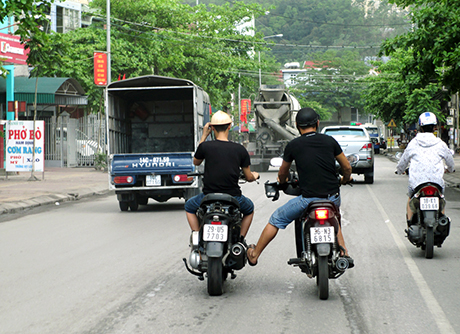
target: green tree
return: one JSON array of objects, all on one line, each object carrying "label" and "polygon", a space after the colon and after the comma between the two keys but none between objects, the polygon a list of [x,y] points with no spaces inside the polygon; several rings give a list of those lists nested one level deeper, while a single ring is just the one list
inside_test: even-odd
[{"label": "green tree", "polygon": [[[21,43],[24,44],[26,49],[43,45],[44,37],[45,33],[42,25],[46,18],[44,11],[50,3],[54,2],[54,0],[45,0],[38,3],[33,0],[29,0],[13,1],[9,0],[4,2],[0,8],[0,20],[5,21],[9,16],[15,19],[14,31],[15,35],[20,36]],[[3,75],[3,77],[6,71],[2,70]]]},{"label": "green tree", "polygon": [[460,40],[460,8],[457,1],[399,0],[393,0],[392,2],[402,7],[410,6],[410,19],[414,28],[392,39],[387,40],[383,45],[384,53],[391,56],[401,48],[409,51],[411,56],[403,65],[400,70],[402,76],[418,83],[419,88],[439,83],[446,88],[442,95],[447,96],[459,91],[460,85],[458,78],[460,74],[460,51],[458,47]]},{"label": "green tree", "polygon": [[[259,65],[257,51],[265,49],[267,43],[260,36],[254,37],[242,34],[235,26],[241,22],[263,14],[263,8],[256,4],[247,5],[239,1],[229,4],[190,7],[175,0],[139,0],[129,2],[123,1],[111,2],[111,77],[116,81],[119,74],[125,74],[127,78],[143,75],[152,74],[189,79],[201,87],[209,93],[213,105],[219,108],[226,106],[231,94],[237,92],[239,84],[252,92],[256,91]],[[46,67],[46,75],[70,76],[79,80],[85,90],[89,93],[91,106],[94,111],[99,110],[99,106],[102,89],[93,85],[93,51],[102,51],[106,50],[105,12],[106,0],[93,0],[90,5],[100,10],[101,23],[67,33],[60,42],[69,46],[69,50],[65,67],[58,68]],[[271,70],[270,63],[263,61],[260,67],[265,71]]]},{"label": "green tree", "polygon": [[328,119],[333,112],[338,112],[340,117],[341,108],[348,107],[357,107],[362,110],[360,100],[361,84],[357,79],[366,75],[369,69],[360,58],[356,51],[345,51],[341,52],[330,50],[323,53],[318,53],[314,54],[314,69],[309,69],[304,76],[297,76],[297,83],[292,91],[297,96],[301,102],[302,107],[312,107],[319,110],[322,119]]}]

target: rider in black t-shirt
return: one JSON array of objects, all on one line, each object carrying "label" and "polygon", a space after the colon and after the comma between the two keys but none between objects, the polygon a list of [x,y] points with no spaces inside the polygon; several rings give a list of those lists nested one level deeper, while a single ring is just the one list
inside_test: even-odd
[{"label": "rider in black t-shirt", "polygon": [[[345,185],[350,179],[352,169],[340,146],[334,138],[317,132],[319,125],[319,116],[312,108],[303,108],[298,111],[296,118],[296,125],[301,135],[289,142],[284,151],[283,162],[278,173],[278,179],[280,183],[285,183],[292,163],[294,160],[297,168],[302,195],[294,198],[276,210],[270,218],[259,239],[257,245],[250,245],[247,252],[248,263],[253,266],[257,264],[258,258],[264,249],[276,235],[279,229],[285,229],[291,222],[300,217],[311,201],[325,199],[330,199],[338,208],[340,204],[340,196],[335,164],[336,159],[341,167],[343,175],[340,182]],[[337,235],[338,244],[344,248],[343,255],[348,256],[340,225]]]},{"label": "rider in black t-shirt", "polygon": [[[252,222],[253,216],[254,206],[251,200],[242,194],[238,182],[241,168],[247,181],[251,182],[259,179],[259,173],[250,171],[250,158],[246,149],[242,145],[228,141],[228,136],[232,121],[228,114],[222,111],[218,111],[211,117],[211,122],[206,124],[203,129],[203,134],[193,160],[194,165],[200,165],[205,159],[204,182],[203,193],[190,198],[185,204],[186,216],[192,231],[199,231],[199,224],[196,212],[204,196],[210,193],[226,193],[236,198],[240,204],[240,210],[243,214],[241,229],[241,234],[244,238]],[[213,129],[216,141],[206,141],[206,139]]]}]

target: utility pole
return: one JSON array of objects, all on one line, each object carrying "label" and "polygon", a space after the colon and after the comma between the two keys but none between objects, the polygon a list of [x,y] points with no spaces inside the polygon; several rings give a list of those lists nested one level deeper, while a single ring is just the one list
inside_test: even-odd
[{"label": "utility pole", "polygon": [[111,36],[110,27],[110,0],[106,0],[106,19],[107,19],[106,23],[107,43],[107,84],[108,86],[111,82],[111,53],[110,34]]}]

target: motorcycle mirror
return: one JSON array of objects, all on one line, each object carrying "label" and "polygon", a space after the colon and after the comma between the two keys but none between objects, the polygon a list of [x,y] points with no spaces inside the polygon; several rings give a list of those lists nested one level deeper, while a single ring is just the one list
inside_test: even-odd
[{"label": "motorcycle mirror", "polygon": [[275,157],[270,160],[270,165],[273,167],[278,167],[278,168],[282,165],[283,159],[280,157]]}]

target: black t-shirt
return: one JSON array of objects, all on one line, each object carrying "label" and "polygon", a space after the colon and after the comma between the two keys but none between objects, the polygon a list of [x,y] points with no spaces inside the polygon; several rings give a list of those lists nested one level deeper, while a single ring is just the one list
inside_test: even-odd
[{"label": "black t-shirt", "polygon": [[228,141],[223,141],[215,140],[213,141],[205,141],[199,145],[195,154],[195,158],[200,160],[205,159],[205,166],[203,184],[204,182],[203,194],[216,193],[225,193],[234,196],[239,196],[242,194],[238,182],[241,168],[250,166],[250,158],[246,149],[240,144]]},{"label": "black t-shirt", "polygon": [[286,146],[284,153],[283,159],[288,162],[295,161],[303,196],[308,198],[313,197],[324,197],[339,192],[339,187],[335,165],[335,157],[342,153],[342,149],[336,140],[330,136],[314,132],[310,132],[294,139]]}]

